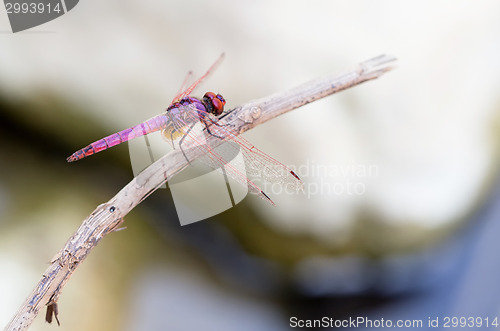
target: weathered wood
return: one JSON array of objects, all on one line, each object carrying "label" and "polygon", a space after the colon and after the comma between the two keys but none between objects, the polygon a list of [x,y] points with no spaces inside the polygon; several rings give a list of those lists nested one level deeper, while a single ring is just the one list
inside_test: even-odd
[{"label": "weathered wood", "polygon": [[[152,164],[138,175],[109,201],[98,206],[83,222],[79,228],[55,257],[37,285],[5,329],[9,331],[27,329],[43,306],[47,306],[49,310],[47,316],[54,314],[57,320],[57,301],[64,286],[76,269],[91,251],[105,235],[116,230],[122,223],[125,216],[135,207],[165,182],[183,170],[188,164],[187,159],[195,159],[203,154],[202,150],[188,147],[184,151],[189,155],[185,155],[178,149],[170,152]],[[396,58],[382,55],[362,63],[355,68],[342,74],[336,74],[314,80],[287,91],[249,102],[230,111],[220,120],[221,124],[230,127],[234,132],[242,133],[271,119],[308,103],[372,79],[377,78],[394,67]],[[210,135],[208,143],[212,146],[218,145],[222,141]]]}]

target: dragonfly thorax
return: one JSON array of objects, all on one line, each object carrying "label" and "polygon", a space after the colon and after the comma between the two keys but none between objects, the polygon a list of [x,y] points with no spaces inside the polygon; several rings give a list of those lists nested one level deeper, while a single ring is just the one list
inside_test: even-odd
[{"label": "dragonfly thorax", "polygon": [[202,99],[188,96],[183,98],[178,101],[173,103],[167,108],[166,112],[168,120],[163,124],[162,134],[167,140],[172,141],[178,139],[186,134],[186,129],[188,126],[201,120],[206,124],[207,116],[209,113],[219,117],[223,112],[225,103],[225,99],[220,94],[216,94],[212,92],[206,92]]}]

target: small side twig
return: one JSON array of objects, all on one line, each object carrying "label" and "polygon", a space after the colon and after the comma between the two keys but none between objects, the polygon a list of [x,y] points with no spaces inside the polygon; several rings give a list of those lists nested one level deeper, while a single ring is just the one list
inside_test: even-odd
[{"label": "small side twig", "polygon": [[[76,269],[86,257],[105,235],[119,229],[124,217],[136,206],[164,183],[184,169],[188,164],[187,159],[193,160],[202,154],[197,148],[187,148],[190,153],[189,158],[178,149],[167,154],[151,165],[138,175],[109,201],[100,205],[84,220],[82,224],[52,261],[33,291],[26,300],[4,330],[26,330],[30,325],[43,306],[48,306],[47,320],[51,320],[53,314],[57,318],[57,301],[64,286]],[[230,111],[221,120],[221,124],[229,126],[235,132],[242,133],[280,115],[311,102],[340,91],[379,77],[386,72],[394,68],[396,59],[390,56],[382,55],[361,63],[355,68],[342,74],[337,74],[314,80],[287,91],[249,102]],[[221,140],[211,136],[212,141],[207,142],[215,145]]]}]

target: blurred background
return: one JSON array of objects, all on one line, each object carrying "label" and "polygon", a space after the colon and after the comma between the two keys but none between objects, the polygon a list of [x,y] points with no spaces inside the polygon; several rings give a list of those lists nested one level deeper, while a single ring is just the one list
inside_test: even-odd
[{"label": "blurred background", "polygon": [[303,107],[245,133],[245,137],[265,152],[298,171],[305,184],[305,194],[290,195],[271,192],[276,208],[251,195],[237,206],[210,219],[181,227],[168,189],[159,190],[126,216],[127,230],[111,234],[88,256],[64,289],[59,301],[61,328],[45,323],[43,310],[31,330],[290,330],[292,317],[298,320],[319,319],[325,316],[339,320],[360,317],[390,320],[422,320],[425,329],[430,318],[449,316],[495,317],[500,314],[500,262],[496,259],[500,244],[498,165],[500,110],[500,2],[422,1],[412,3],[395,1],[225,1],[81,1],[71,12],[49,23],[12,35],[5,10],[0,10],[0,269],[0,324],[5,326],[38,281],[53,257],[95,206],[110,199],[134,177],[126,144],[69,165],[64,158],[85,145],[165,111],[189,69],[200,76],[223,51],[227,57],[215,73],[192,95],[200,96],[207,90],[224,94],[227,110],[251,100],[288,89],[317,77],[351,68],[360,62],[386,52],[399,58],[398,68],[380,78]]}]

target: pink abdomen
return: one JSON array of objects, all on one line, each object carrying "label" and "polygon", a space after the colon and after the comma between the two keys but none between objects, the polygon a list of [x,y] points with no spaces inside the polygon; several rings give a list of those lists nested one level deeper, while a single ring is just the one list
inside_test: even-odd
[{"label": "pink abdomen", "polygon": [[168,120],[165,115],[158,115],[142,123],[132,127],[110,135],[91,144],[77,151],[67,158],[67,162],[73,162],[107,149],[132,139],[163,129],[167,126]]}]

